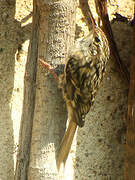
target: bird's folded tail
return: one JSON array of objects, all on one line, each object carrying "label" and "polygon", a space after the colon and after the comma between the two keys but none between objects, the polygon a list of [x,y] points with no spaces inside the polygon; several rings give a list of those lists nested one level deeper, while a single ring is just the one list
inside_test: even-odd
[{"label": "bird's folded tail", "polygon": [[61,143],[60,146],[58,153],[58,157],[57,158],[56,163],[58,171],[60,170],[61,166],[65,166],[66,161],[71,147],[74,136],[76,131],[77,125],[72,119],[69,122],[69,123],[68,127],[65,133]]}]

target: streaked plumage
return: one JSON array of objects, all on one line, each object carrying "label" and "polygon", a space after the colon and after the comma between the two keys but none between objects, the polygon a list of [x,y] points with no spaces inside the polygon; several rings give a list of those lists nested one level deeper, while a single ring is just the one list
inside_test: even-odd
[{"label": "streaked plumage", "polygon": [[65,133],[59,148],[57,159],[56,161],[58,170],[60,170],[62,163],[64,166],[69,153],[73,139],[77,126],[77,125],[81,127],[84,125],[84,120],[86,115],[89,111],[94,101],[96,93],[99,88],[101,82],[106,68],[106,64],[109,58],[109,54],[110,54],[108,42],[105,35],[101,29],[95,27],[93,31],[86,37],[76,42],[75,45],[70,48],[69,55],[65,66],[64,73],[60,78],[60,88],[62,88],[63,96],[65,100],[67,107],[69,124],[67,129]]},{"label": "streaked plumage", "polygon": [[106,64],[109,57],[109,49],[108,42],[103,32],[100,28],[95,28],[93,32],[92,30],[89,35],[86,37],[82,39],[77,41],[74,46],[70,49],[68,58],[65,66],[64,75],[61,76],[60,81],[60,87],[62,88],[63,94],[65,100],[67,105],[68,115],[71,119],[71,116],[75,122],[81,127],[84,125],[84,119],[94,101],[96,93],[102,80],[106,68]]}]

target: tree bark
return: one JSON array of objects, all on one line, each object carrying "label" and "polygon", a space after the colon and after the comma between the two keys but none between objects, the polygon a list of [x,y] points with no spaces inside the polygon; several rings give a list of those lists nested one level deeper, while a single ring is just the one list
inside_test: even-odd
[{"label": "tree bark", "polygon": [[[66,124],[66,119],[67,119],[65,106],[60,90],[58,89],[58,85],[56,81],[53,77],[48,70],[43,68],[39,65],[37,70],[36,95],[36,102],[34,116],[32,135],[31,150],[29,170],[28,175],[28,179],[35,180],[40,179],[53,180],[58,178],[56,166],[56,160],[57,150],[61,140],[64,133],[64,129]],[[66,59],[69,47],[74,42],[75,28],[75,20],[76,0],[63,0],[59,1],[49,0],[39,0],[38,3],[38,7],[40,10],[39,45],[39,58],[43,59],[46,63],[51,64],[55,71],[60,70],[61,64],[64,64],[65,59]]]},{"label": "tree bark", "polygon": [[26,67],[26,69],[24,81],[24,95],[23,106],[22,121],[20,130],[19,145],[19,151],[17,159],[16,169],[15,176],[15,180],[26,180],[27,178],[27,172],[29,163],[30,149],[31,136],[33,123],[34,110],[35,104],[35,96],[36,88],[35,84],[36,82],[37,62],[38,56],[38,39],[39,19],[39,15],[38,8],[36,2],[37,1],[33,1],[33,20],[32,31],[32,35],[29,47],[28,57]]},{"label": "tree bark", "polygon": [[[133,29],[132,42],[132,54],[130,64],[130,84],[128,100],[128,113],[127,130],[127,138],[126,151],[125,168],[125,177],[124,175],[125,180],[135,179],[135,112],[134,114],[135,108],[135,13],[134,15]],[[134,5],[134,11],[135,9],[135,3]]]}]

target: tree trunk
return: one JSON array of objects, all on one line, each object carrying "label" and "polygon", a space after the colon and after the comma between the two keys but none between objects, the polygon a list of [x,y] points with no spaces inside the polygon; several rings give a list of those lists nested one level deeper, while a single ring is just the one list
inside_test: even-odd
[{"label": "tree trunk", "polygon": [[[125,167],[125,180],[135,179],[135,112],[134,114],[135,108],[135,14],[134,15],[133,31],[132,36],[132,52],[130,64],[130,84],[128,100],[128,113],[127,130],[127,139],[126,150]],[[135,3],[134,5],[134,11],[135,9]],[[133,12],[135,13],[135,11]]]},{"label": "tree trunk", "polygon": [[33,122],[34,111],[35,103],[35,94],[36,90],[35,86],[36,80],[37,64],[38,52],[38,38],[39,18],[39,14],[38,9],[36,3],[36,1],[33,1],[33,19],[32,32],[32,36],[29,48],[27,64],[26,65],[26,69],[24,81],[24,97],[23,106],[22,121],[20,130],[19,147],[19,151],[17,159],[16,169],[15,176],[15,180],[26,180],[27,178],[27,172],[29,163],[29,159],[30,147],[31,137]]},{"label": "tree trunk", "polygon": [[[28,179],[34,180],[41,179],[51,180],[57,179],[56,158],[57,150],[64,131],[65,126],[67,117],[66,116],[66,111],[62,96],[60,90],[58,89],[58,85],[56,81],[50,73],[47,68],[43,69],[39,64],[37,72],[36,93],[36,102],[34,116],[32,135],[31,150],[29,170],[28,175]],[[51,64],[55,71],[60,70],[61,64],[64,64],[65,59],[70,45],[73,44],[75,31],[75,20],[76,0],[69,1],[71,0],[54,1],[50,0],[39,0],[38,3],[38,7],[40,11],[39,50],[39,57],[49,64]]]}]

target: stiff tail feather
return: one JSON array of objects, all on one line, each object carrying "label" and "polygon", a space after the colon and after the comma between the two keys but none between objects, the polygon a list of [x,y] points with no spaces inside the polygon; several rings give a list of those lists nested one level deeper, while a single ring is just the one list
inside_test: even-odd
[{"label": "stiff tail feather", "polygon": [[73,120],[70,120],[69,123],[68,127],[65,133],[61,143],[60,146],[58,153],[58,156],[56,162],[57,167],[58,171],[59,171],[62,164],[65,166],[66,161],[71,147],[74,136],[76,131],[77,125]]}]

